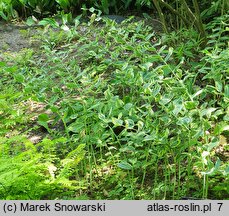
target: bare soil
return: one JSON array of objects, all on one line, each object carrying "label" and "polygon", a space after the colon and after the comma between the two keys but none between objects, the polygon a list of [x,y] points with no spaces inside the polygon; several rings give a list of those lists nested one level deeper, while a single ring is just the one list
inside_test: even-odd
[{"label": "bare soil", "polygon": [[5,22],[0,22],[0,59],[4,52],[18,52],[23,49],[26,48],[31,48],[36,47],[36,43],[33,39],[33,36],[39,32],[37,28],[35,27],[30,27],[21,25],[7,24],[3,23]]}]

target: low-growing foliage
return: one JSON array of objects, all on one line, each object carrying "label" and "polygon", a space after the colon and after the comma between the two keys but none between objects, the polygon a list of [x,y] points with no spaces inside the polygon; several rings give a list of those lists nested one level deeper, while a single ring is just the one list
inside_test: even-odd
[{"label": "low-growing foliage", "polygon": [[[183,31],[181,35],[173,34],[162,39],[158,38],[151,27],[147,26],[142,22],[132,22],[128,19],[119,25],[109,20],[104,20],[105,25],[95,20],[89,24],[82,24],[66,31],[62,29],[53,31],[47,27],[43,33],[37,38],[43,42],[41,49],[36,52],[27,51],[17,54],[27,56],[16,61],[13,56],[4,56],[1,65],[1,103],[0,146],[1,150],[0,187],[0,196],[4,199],[73,199],[77,198],[102,199],[179,199],[184,196],[191,196],[197,198],[206,198],[223,199],[228,198],[227,184],[228,178],[228,85],[228,45],[218,47],[219,38],[215,39],[214,47],[211,42],[206,49],[200,51],[198,38],[180,43],[180,39],[189,33]],[[36,143],[31,137],[40,136]],[[194,31],[189,30],[191,35],[196,35]]]}]

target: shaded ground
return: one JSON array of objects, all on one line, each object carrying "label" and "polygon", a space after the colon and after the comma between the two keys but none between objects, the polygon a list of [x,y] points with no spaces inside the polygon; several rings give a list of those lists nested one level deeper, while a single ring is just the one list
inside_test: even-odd
[{"label": "shaded ground", "polygon": [[[17,52],[24,48],[31,48],[36,46],[36,43],[32,38],[37,32],[36,28],[29,28],[26,26],[19,26],[11,24],[7,24],[0,22],[0,49],[1,53],[8,52]],[[0,58],[1,56],[3,54],[0,54]]]},{"label": "shaded ground", "polygon": [[[39,31],[41,28],[37,26],[30,27],[25,25],[7,24],[1,21],[0,22],[0,49],[1,53],[6,52],[17,52],[25,48],[32,48],[37,47],[37,43],[39,42],[34,39],[34,35],[42,33]],[[161,32],[162,28],[162,27],[159,21],[155,19],[151,20],[145,20],[145,24],[146,24],[152,27],[155,32]],[[120,17],[118,16],[110,16],[108,18],[117,22],[118,23],[122,23],[116,20],[116,19]],[[136,21],[143,20],[140,18],[135,18],[137,19],[133,19]],[[1,57],[2,53],[1,55],[0,53],[0,59]]]}]

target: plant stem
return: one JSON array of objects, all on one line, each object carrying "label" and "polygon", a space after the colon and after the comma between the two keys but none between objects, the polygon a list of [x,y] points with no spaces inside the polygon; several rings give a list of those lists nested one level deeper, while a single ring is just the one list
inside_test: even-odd
[{"label": "plant stem", "polygon": [[153,2],[158,12],[161,22],[163,26],[163,29],[165,33],[168,33],[167,27],[163,12],[162,11],[160,5],[157,0],[153,0]]}]

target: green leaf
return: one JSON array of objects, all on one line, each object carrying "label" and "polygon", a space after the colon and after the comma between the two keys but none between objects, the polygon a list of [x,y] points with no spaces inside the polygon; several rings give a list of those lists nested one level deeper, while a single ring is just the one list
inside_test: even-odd
[{"label": "green leaf", "polygon": [[219,143],[219,139],[216,138],[212,139],[212,140],[207,146],[207,151],[210,152],[214,147],[218,146],[220,142]]},{"label": "green leaf", "polygon": [[136,149],[132,146],[126,146],[124,147],[119,149],[120,152],[131,153],[136,152]]},{"label": "green leaf", "polygon": [[68,131],[70,131],[74,133],[80,133],[83,129],[85,126],[85,124],[81,122],[77,121],[73,123],[68,126]]},{"label": "green leaf", "polygon": [[47,114],[43,113],[44,114],[40,114],[38,117],[38,124],[42,126],[48,130],[49,132],[48,119],[49,121],[49,116]]},{"label": "green leaf", "polygon": [[15,74],[14,77],[17,82],[22,83],[24,82],[25,77],[21,74]]},{"label": "green leaf", "polygon": [[215,169],[216,171],[220,168],[221,162],[222,161],[218,158],[215,164]]},{"label": "green leaf", "polygon": [[228,99],[229,97],[229,85],[226,85],[224,88],[224,94]]},{"label": "green leaf", "polygon": [[157,84],[156,83],[152,90],[152,93],[154,97],[159,93],[161,89],[161,85]]},{"label": "green leaf", "polygon": [[153,63],[154,62],[158,62],[162,61],[162,57],[159,55],[152,55],[148,58],[148,62],[149,61]]},{"label": "green leaf", "polygon": [[122,126],[123,124],[123,120],[116,118],[112,117],[112,122],[114,125],[115,126]]},{"label": "green leaf", "polygon": [[56,0],[56,1],[60,6],[62,9],[67,9],[70,5],[70,1],[68,0]]},{"label": "green leaf", "polygon": [[142,65],[140,65],[140,67],[147,70],[148,72],[149,70],[153,65],[153,63],[151,62],[147,62]]},{"label": "green leaf", "polygon": [[49,116],[45,113],[43,113],[38,116],[38,121],[47,122],[49,120]]},{"label": "green leaf", "polygon": [[34,17],[28,17],[26,21],[26,23],[28,26],[32,26],[33,25],[36,23],[34,19],[32,18]]},{"label": "green leaf", "polygon": [[194,98],[201,94],[203,94],[201,93],[205,90],[202,89],[196,92],[196,93],[192,95],[192,98]]},{"label": "green leaf", "polygon": [[131,170],[132,168],[131,163],[130,165],[127,161],[123,161],[119,163],[118,166],[120,168],[126,170]]},{"label": "green leaf", "polygon": [[217,108],[210,107],[210,108],[205,109],[201,110],[200,114],[202,115],[200,116],[208,116],[206,117],[210,118],[213,112],[217,110]]},{"label": "green leaf", "polygon": [[88,10],[92,13],[94,13],[95,9],[96,8],[92,7]]},{"label": "green leaf", "polygon": [[173,48],[171,47],[169,47],[169,50],[167,55],[165,59],[164,60],[166,63],[168,61],[171,56],[173,52]]},{"label": "green leaf", "polygon": [[133,106],[133,104],[131,103],[127,103],[126,105],[125,103],[124,109],[126,110],[130,110]]},{"label": "green leaf", "polygon": [[44,26],[49,25],[55,28],[58,28],[59,27],[59,23],[54,19],[52,18],[45,18],[42,20],[37,24],[42,25]]},{"label": "green leaf", "polygon": [[177,124],[180,125],[187,125],[192,122],[192,118],[187,116],[179,118]]},{"label": "green leaf", "polygon": [[209,175],[213,174],[215,170],[214,167],[209,170],[204,172],[201,172],[202,175]]},{"label": "green leaf", "polygon": [[67,25],[63,25],[62,24],[61,29],[65,31],[69,31],[70,29]]},{"label": "green leaf", "polygon": [[8,20],[8,18],[3,11],[0,11],[0,18],[1,16],[4,20]]},{"label": "green leaf", "polygon": [[39,121],[38,120],[38,124],[42,126],[48,130],[49,130],[49,127],[47,122]]},{"label": "green leaf", "polygon": [[174,115],[176,115],[180,113],[183,108],[183,104],[181,99],[177,99],[173,101],[173,105],[174,107],[173,111],[172,111]]},{"label": "green leaf", "polygon": [[144,126],[144,122],[140,121],[137,122],[138,130],[138,131],[142,130]]},{"label": "green leaf", "polygon": [[214,167],[213,167],[207,171],[203,172],[200,172],[204,175],[211,175],[215,173],[220,167],[221,163],[221,161],[222,160],[218,159],[217,160]]},{"label": "green leaf", "polygon": [[125,126],[127,129],[131,129],[134,128],[135,124],[133,120],[131,119],[126,119],[125,122]]},{"label": "green leaf", "polygon": [[197,108],[197,107],[199,103],[198,101],[186,101],[185,104],[185,108],[189,110]]},{"label": "green leaf", "polygon": [[150,141],[155,140],[156,136],[154,135],[146,135],[143,140],[144,141]]},{"label": "green leaf", "polygon": [[173,94],[165,94],[167,95],[163,95],[159,103],[163,105],[165,105],[169,103],[172,99],[173,98]]},{"label": "green leaf", "polygon": [[0,67],[5,67],[6,65],[6,63],[1,61],[0,62]]},{"label": "green leaf", "polygon": [[222,92],[223,86],[222,82],[219,81],[215,81],[215,83],[217,91]]},{"label": "green leaf", "polygon": [[223,173],[226,177],[229,173],[229,166],[227,166],[223,172]]},{"label": "green leaf", "polygon": [[51,111],[54,113],[58,112],[59,108],[56,106],[54,105],[50,107]]}]

